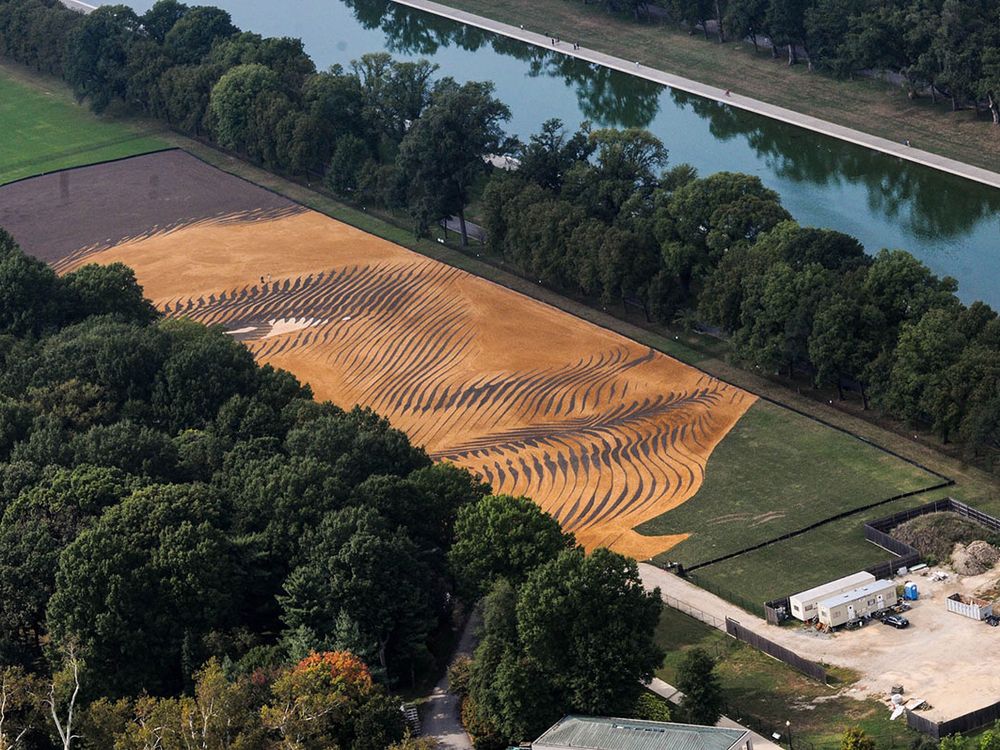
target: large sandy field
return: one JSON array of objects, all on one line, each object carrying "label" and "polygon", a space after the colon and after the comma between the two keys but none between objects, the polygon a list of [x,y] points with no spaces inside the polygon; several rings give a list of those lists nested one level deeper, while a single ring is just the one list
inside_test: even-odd
[{"label": "large sandy field", "polygon": [[634,527],[686,502],[700,489],[709,455],[756,398],[650,349],[519,294],[347,226],[217,170],[178,150],[44,176],[0,188],[0,221],[28,251],[65,272],[86,263],[123,262],[133,267],[147,294],[165,314],[221,325],[251,348],[258,360],[288,369],[313,387],[316,396],[348,407],[360,403],[387,417],[436,459],[451,461],[479,473],[498,492],[529,495],[588,547],[605,546],[644,560],[685,539],[685,534],[655,537],[636,534]]}]

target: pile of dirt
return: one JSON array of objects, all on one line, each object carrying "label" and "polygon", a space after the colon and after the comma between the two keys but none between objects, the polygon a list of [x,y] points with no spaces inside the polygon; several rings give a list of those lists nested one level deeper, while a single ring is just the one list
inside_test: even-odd
[{"label": "pile of dirt", "polygon": [[1000,550],[983,540],[976,540],[966,545],[957,542],[951,556],[953,570],[961,575],[979,575],[993,568],[1000,560]]},{"label": "pile of dirt", "polygon": [[991,537],[991,532],[980,524],[955,513],[945,511],[922,515],[896,526],[889,534],[895,538],[915,548],[931,563],[947,561],[957,543],[965,545],[973,541]]}]

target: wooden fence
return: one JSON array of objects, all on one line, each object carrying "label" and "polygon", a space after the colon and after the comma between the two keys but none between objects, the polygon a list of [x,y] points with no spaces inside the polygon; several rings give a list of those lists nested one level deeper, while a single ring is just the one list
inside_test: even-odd
[{"label": "wooden fence", "polygon": [[731,636],[787,664],[798,671],[810,677],[826,684],[827,680],[827,672],[821,665],[804,658],[790,650],[742,626],[739,622],[727,617],[726,622],[726,632]]},{"label": "wooden fence", "polygon": [[[865,539],[891,553],[897,557],[882,563],[876,564],[864,569],[877,578],[892,578],[900,568],[914,566],[922,560],[922,555],[913,547],[893,537],[889,532],[898,525],[914,518],[934,512],[953,512],[976,522],[1000,534],[1000,519],[985,513],[949,497],[865,523],[864,528]],[[764,603],[765,618],[769,624],[778,625],[787,617],[790,596],[782,596]]]},{"label": "wooden fence", "polygon": [[907,711],[907,723],[911,728],[929,735],[937,740],[956,734],[975,731],[991,724],[1000,718],[1000,702],[991,705],[943,722],[934,722],[913,711]]},{"label": "wooden fence", "polygon": [[[1000,519],[980,511],[952,498],[945,498],[883,518],[865,524],[865,535],[866,539],[901,557],[889,564],[893,570],[903,566],[910,567],[921,559],[917,550],[891,536],[888,532],[900,524],[922,515],[938,512],[953,512],[976,522],[995,532],[1000,532]],[[913,711],[907,711],[907,722],[910,727],[937,739],[982,728],[1000,719],[1000,702],[943,722],[934,722]],[[868,568],[873,574],[878,575],[873,568]]]},{"label": "wooden fence", "polygon": [[769,625],[779,625],[787,618],[790,607],[790,596],[785,596],[776,599],[770,600],[764,603],[765,619]]}]

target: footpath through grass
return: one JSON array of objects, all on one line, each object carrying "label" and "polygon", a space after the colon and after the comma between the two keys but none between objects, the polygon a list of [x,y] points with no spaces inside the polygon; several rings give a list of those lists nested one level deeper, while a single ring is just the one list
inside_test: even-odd
[{"label": "footpath through grass", "polygon": [[19,82],[11,70],[0,68],[0,151],[0,184],[64,168],[81,166],[146,153],[167,147],[167,143],[129,124],[97,118],[83,106],[76,104],[61,85],[43,88]]},{"label": "footpath through grass", "polygon": [[646,65],[897,142],[907,137],[917,148],[995,171],[1000,160],[1000,137],[987,120],[977,118],[973,111],[951,112],[944,102],[934,105],[926,98],[911,100],[900,87],[868,79],[844,80],[809,71],[805,63],[789,67],[783,59],[773,60],[769,51],[754,52],[751,44],[740,42],[720,44],[674,26],[653,22],[638,22],[629,17],[608,14],[600,3],[589,4],[576,0],[438,0],[444,4],[505,23],[580,43],[585,47],[630,60],[641,60]]},{"label": "footpath through grass", "polygon": [[696,646],[702,648],[718,660],[717,672],[722,684],[730,718],[745,723],[765,737],[776,731],[786,735],[785,722],[790,720],[793,739],[814,750],[839,750],[842,732],[853,726],[860,726],[875,739],[879,748],[907,748],[916,734],[902,722],[890,722],[885,707],[873,700],[859,701],[841,694],[842,689],[855,677],[837,670],[833,672],[843,681],[827,687],[805,677],[787,666],[672,608],[664,607],[655,639],[668,653],[656,676],[676,686],[678,667],[685,653]]},{"label": "footpath through grass", "polygon": [[[638,528],[644,535],[691,533],[689,539],[661,556],[660,562],[671,560],[690,566],[781,536],[837,514],[907,492],[932,486],[942,481],[930,473],[854,437],[763,400],[756,403],[715,449],[707,464],[705,482],[693,499]],[[829,550],[827,556],[835,559],[844,556],[838,550]]]}]

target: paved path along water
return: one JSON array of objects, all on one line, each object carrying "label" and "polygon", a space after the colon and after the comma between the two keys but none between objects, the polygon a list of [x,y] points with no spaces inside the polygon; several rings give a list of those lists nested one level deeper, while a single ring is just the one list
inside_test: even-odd
[{"label": "paved path along water", "polygon": [[994,187],[1000,188],[1000,173],[973,166],[807,115],[652,68],[639,61],[628,61],[590,49],[579,47],[568,41],[557,41],[554,45],[551,37],[462,11],[428,0],[392,0],[398,4],[408,6],[478,28],[541,47],[703,97],[829,136]]}]

